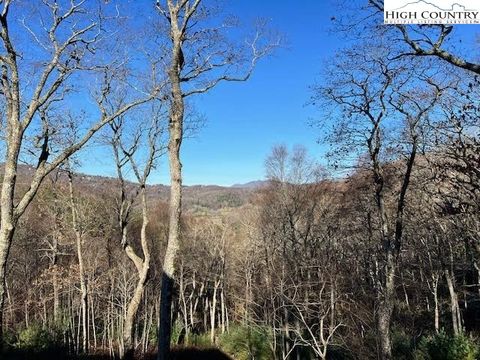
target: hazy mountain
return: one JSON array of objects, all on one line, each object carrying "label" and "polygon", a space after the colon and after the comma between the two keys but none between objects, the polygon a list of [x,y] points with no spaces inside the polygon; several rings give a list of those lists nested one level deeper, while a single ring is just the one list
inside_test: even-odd
[{"label": "hazy mountain", "polygon": [[[240,184],[229,187],[214,185],[199,185],[185,186],[183,193],[183,203],[186,209],[196,209],[200,208],[217,209],[227,207],[238,207],[244,205],[248,200],[251,194],[261,186],[265,186],[266,182],[262,181],[253,181],[245,184]],[[97,193],[104,192],[106,188],[107,190],[115,192],[117,188],[117,180],[112,177],[90,175],[81,173],[76,173],[74,179],[76,188],[82,192]],[[170,186],[160,184],[146,186],[149,200],[152,203],[160,201],[168,202]],[[26,165],[21,165],[18,169],[18,184],[23,187],[27,187],[34,173],[34,167]],[[59,182],[66,182],[67,178],[65,174],[59,173]],[[57,176],[57,172],[53,172],[50,176],[50,178]],[[46,184],[50,182],[47,177],[44,182]],[[4,167],[0,167],[1,172]]]},{"label": "hazy mountain", "polygon": [[240,184],[235,184],[230,187],[232,188],[237,188],[252,189],[256,189],[265,187],[268,183],[268,181],[262,180],[259,180],[255,181],[251,181],[246,183]]}]

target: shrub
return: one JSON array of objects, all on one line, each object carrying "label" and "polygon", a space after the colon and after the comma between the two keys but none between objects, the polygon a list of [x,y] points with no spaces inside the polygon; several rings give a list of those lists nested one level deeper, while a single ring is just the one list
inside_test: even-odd
[{"label": "shrub", "polygon": [[[331,360],[347,360],[362,359],[366,357],[357,356],[359,355],[357,353],[355,357],[355,355],[353,351],[336,346],[328,346],[327,358]],[[395,356],[394,359],[396,360]]]},{"label": "shrub", "polygon": [[241,360],[249,360],[253,359],[258,360],[268,360],[272,358],[271,351],[269,345],[271,336],[266,329],[258,328],[251,328],[244,326],[236,326],[231,328],[229,332],[220,336],[219,341],[219,345],[222,350],[231,355],[236,359]]},{"label": "shrub", "polygon": [[[13,331],[8,329],[4,331],[2,341],[3,339],[3,349],[5,350],[9,350],[14,347],[17,342],[17,334]],[[0,352],[2,348],[2,344],[0,344]]]},{"label": "shrub", "polygon": [[414,354],[414,360],[475,360],[479,354],[478,346],[470,339],[462,335],[453,337],[448,335],[443,332],[441,332],[434,336],[430,336],[423,338]]},{"label": "shrub", "polygon": [[18,336],[18,341],[16,347],[23,350],[34,351],[39,352],[47,350],[55,347],[55,340],[53,335],[48,331],[37,325],[32,325],[21,331]]},{"label": "shrub", "polygon": [[178,321],[175,321],[175,322],[172,327],[171,332],[171,343],[172,345],[176,345],[179,344],[183,328],[182,324]]},{"label": "shrub", "polygon": [[412,346],[411,337],[402,330],[393,329],[392,334],[392,354],[394,359],[399,360],[410,360],[412,357],[413,350]]},{"label": "shrub", "polygon": [[210,340],[210,334],[208,333],[204,333],[200,334],[190,334],[189,341],[189,345],[191,345],[200,348],[207,348],[212,347],[212,344]]},{"label": "shrub", "polygon": [[157,343],[158,339],[158,330],[156,326],[151,326],[148,334],[149,342],[153,344]]}]

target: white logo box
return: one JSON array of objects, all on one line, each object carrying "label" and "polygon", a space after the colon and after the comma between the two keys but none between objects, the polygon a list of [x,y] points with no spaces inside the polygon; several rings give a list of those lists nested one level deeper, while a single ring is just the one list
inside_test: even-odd
[{"label": "white logo box", "polygon": [[480,24],[480,0],[384,0],[384,23],[387,24]]}]

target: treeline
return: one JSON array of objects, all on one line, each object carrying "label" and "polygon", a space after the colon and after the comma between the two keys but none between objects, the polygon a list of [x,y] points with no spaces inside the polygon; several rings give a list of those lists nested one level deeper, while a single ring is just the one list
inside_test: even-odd
[{"label": "treeline", "polygon": [[[217,346],[238,358],[357,358],[362,359],[375,358],[379,344],[376,320],[379,267],[384,250],[378,239],[378,216],[369,172],[358,170],[347,180],[332,180],[300,147],[290,151],[279,145],[266,160],[270,184],[253,192],[248,205],[211,211],[206,216],[187,211],[182,220],[182,244],[172,316],[172,345]],[[134,263],[128,262],[122,244],[121,230],[118,224],[118,197],[112,189],[95,192],[87,187],[76,193],[79,228],[85,229],[81,239],[87,297],[86,329],[83,333],[81,277],[66,178],[64,174],[55,182],[46,183],[27,213],[15,240],[7,280],[8,293],[5,309],[6,341],[9,345],[36,351],[58,346],[74,353],[80,351],[118,355],[123,352],[125,319],[138,279]],[[446,180],[438,182],[433,175],[436,167],[429,159],[442,159],[442,170],[447,170],[439,152],[419,159],[419,168],[413,173],[405,229],[405,239],[399,259],[395,289],[395,308],[392,319],[392,348],[395,358],[413,358],[428,351],[434,336],[458,335],[472,354],[476,349],[467,337],[478,332],[479,277],[475,241],[480,220],[468,193],[457,191],[438,193],[441,188],[453,189]],[[168,233],[167,204],[157,204],[149,213],[150,220],[146,231],[152,258],[148,279],[133,327],[133,346],[140,353],[152,352],[156,343],[159,300],[160,265]],[[400,182],[403,163],[385,164],[389,191],[386,197],[388,211],[395,211],[394,194]],[[132,246],[140,250],[142,218],[140,204],[135,203],[129,230]]]}]

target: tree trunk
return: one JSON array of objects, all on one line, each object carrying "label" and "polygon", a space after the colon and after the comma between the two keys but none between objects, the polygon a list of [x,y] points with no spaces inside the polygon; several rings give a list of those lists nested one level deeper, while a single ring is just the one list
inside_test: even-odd
[{"label": "tree trunk", "polygon": [[53,303],[53,318],[55,326],[59,326],[59,307],[60,309],[59,293],[58,284],[57,267],[55,263],[52,268],[53,268],[53,298],[54,296]]},{"label": "tree trunk", "polygon": [[226,331],[226,308],[224,292],[224,285],[222,285],[221,294],[220,292],[221,306],[221,329],[223,335]]},{"label": "tree trunk", "polygon": [[[391,320],[394,304],[393,305],[394,297],[394,285],[393,281],[387,281],[384,291],[384,294],[380,295],[380,300],[378,304],[377,323],[377,327],[379,342],[379,352],[381,360],[392,360],[392,350],[390,332],[390,328]],[[390,273],[389,279],[393,279],[394,273]]]},{"label": "tree trunk", "polygon": [[379,287],[377,290],[377,328],[379,344],[379,355],[381,360],[388,360],[392,359],[391,350],[392,352],[390,333],[390,327],[394,304],[395,290],[395,278],[396,262],[394,256],[394,250],[392,247],[392,242],[388,237],[388,221],[383,200],[383,177],[379,181],[378,177],[376,182],[377,188],[377,204],[381,220],[382,245],[384,250],[385,262],[383,266],[383,270],[377,285]]},{"label": "tree trunk", "polygon": [[[92,295],[90,297],[90,302],[91,322],[91,326],[94,344],[93,342],[93,349],[95,353],[97,349],[97,336],[96,329],[95,316],[95,312],[94,299]],[[93,291],[90,292],[93,293]]]},{"label": "tree trunk", "polygon": [[217,292],[220,281],[220,280],[214,282],[214,289],[212,297],[212,304],[210,310],[210,339],[212,344],[215,344],[215,326],[217,298]]},{"label": "tree trunk", "polygon": [[433,278],[433,287],[434,307],[434,324],[435,332],[439,334],[440,326],[439,324],[440,320],[439,308],[438,291],[438,285],[439,279],[438,275],[434,275]]},{"label": "tree trunk", "polygon": [[453,277],[449,270],[445,270],[445,276],[450,296],[451,310],[452,321],[453,331],[454,335],[456,336],[462,333],[461,312],[458,303],[458,298],[457,294],[455,290],[455,286]]},{"label": "tree trunk", "polygon": [[175,270],[175,264],[179,246],[181,212],[182,194],[182,166],[180,156],[180,152],[183,136],[184,106],[184,100],[181,87],[180,74],[183,64],[182,39],[178,24],[177,13],[170,11],[173,16],[171,20],[172,28],[172,63],[168,74],[171,86],[171,93],[172,99],[170,112],[169,135],[169,142],[168,147],[171,185],[170,190],[169,219],[169,230],[167,247],[163,264],[163,270],[161,287],[160,308],[159,332],[158,353],[158,360],[168,360],[170,353],[171,329],[171,310]]},{"label": "tree trunk", "polygon": [[14,233],[13,226],[8,226],[3,220],[4,218],[2,217],[2,226],[0,234],[0,351],[3,343],[3,312],[6,293],[6,264],[10,247]]},{"label": "tree trunk", "polygon": [[188,343],[189,335],[189,326],[188,315],[187,302],[185,294],[186,290],[185,288],[184,271],[183,262],[181,265],[181,271],[179,277],[180,284],[179,285],[179,294],[181,305],[181,310],[185,335],[183,341],[184,343]]},{"label": "tree trunk", "polygon": [[139,278],[133,296],[129,302],[125,318],[123,334],[124,358],[127,359],[133,359],[134,355],[133,329],[139,306],[143,296],[144,296],[146,282],[147,284],[150,262],[150,253],[147,239],[146,230],[148,223],[148,219],[147,204],[145,184],[142,184],[141,196],[142,198],[142,217],[141,240],[141,245],[144,259],[143,262],[136,264]]},{"label": "tree trunk", "polygon": [[144,293],[146,278],[147,278],[148,268],[146,268],[142,273],[137,283],[134,294],[128,306],[125,318],[123,333],[124,359],[133,359],[134,355],[134,349],[133,334],[134,324],[135,320],[142,297]]},{"label": "tree trunk", "polygon": [[88,294],[87,289],[84,266],[82,243],[82,235],[77,216],[78,215],[75,200],[73,188],[73,174],[69,169],[68,173],[69,183],[70,201],[72,216],[72,225],[75,233],[76,241],[76,246],[79,269],[79,275],[81,295],[81,315],[82,337],[82,350],[84,353],[88,353],[88,328],[87,297]]},{"label": "tree trunk", "polygon": [[20,148],[20,130],[16,125],[15,119],[18,119],[18,113],[14,117],[10,116],[7,126],[7,134],[9,138],[7,142],[7,154],[4,167],[4,173],[0,201],[0,294],[0,350],[2,349],[3,339],[3,312],[6,293],[6,269],[7,261],[15,229],[14,207],[13,202],[16,182],[18,157]]},{"label": "tree trunk", "polygon": [[[53,202],[54,204],[54,232],[52,242],[51,268],[53,272],[52,284],[53,290],[53,318],[54,326],[58,327],[59,323],[59,319],[60,303],[59,293],[58,274],[57,275],[58,267],[57,265],[58,261],[58,251],[59,235],[60,231],[59,228],[60,216],[58,208],[59,207],[58,202],[57,192],[55,191],[53,192],[54,198]],[[56,182],[52,185],[57,186]]]}]

